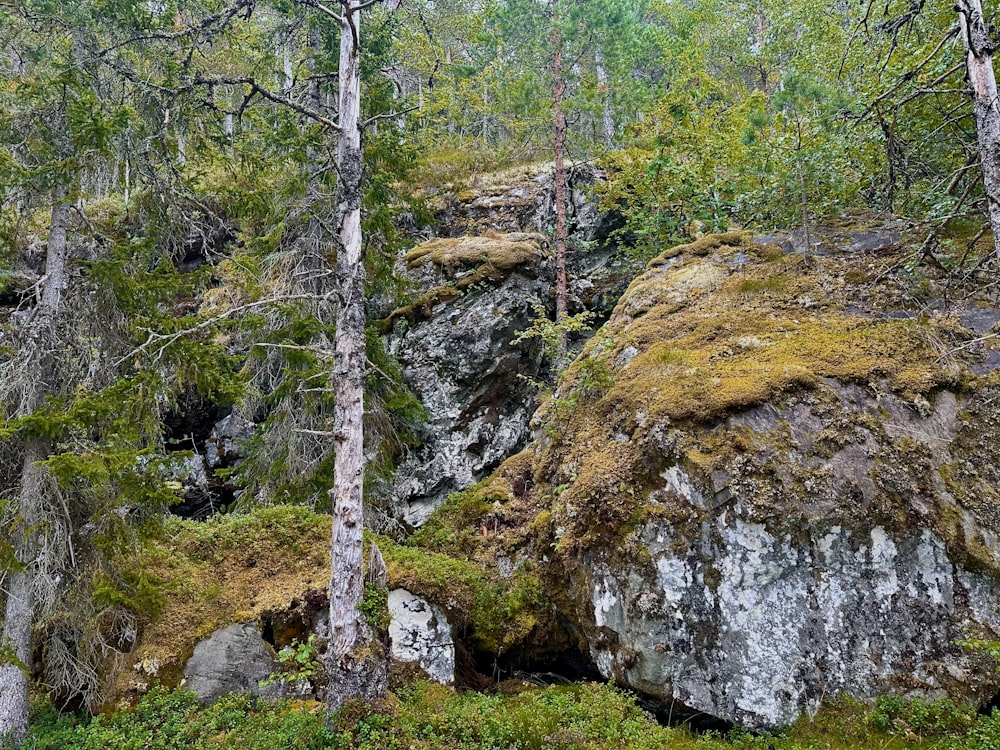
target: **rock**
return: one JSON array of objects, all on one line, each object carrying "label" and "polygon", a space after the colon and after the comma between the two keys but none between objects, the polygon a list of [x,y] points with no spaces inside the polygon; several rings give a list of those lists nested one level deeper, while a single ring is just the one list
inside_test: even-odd
[{"label": "rock", "polygon": [[[388,348],[399,360],[406,379],[428,414],[418,433],[420,444],[400,461],[390,493],[406,521],[417,527],[452,492],[466,488],[526,444],[531,434],[527,423],[536,406],[535,391],[529,380],[542,376],[542,348],[535,342],[513,343],[517,334],[531,325],[536,308],[547,309],[551,264],[540,242],[516,240],[535,248],[497,280],[468,285],[452,302],[434,307],[431,317],[410,323],[399,319],[388,337]],[[414,269],[426,289],[460,283],[471,272],[448,260],[440,264],[428,262]],[[469,252],[472,266],[479,265],[488,252],[488,242]]]},{"label": "rock", "polygon": [[[530,437],[529,418],[537,406],[535,382],[546,379],[548,371],[538,342],[513,342],[541,314],[554,315],[553,270],[546,233],[554,222],[551,169],[547,168],[490,179],[448,201],[439,216],[445,235],[420,244],[401,259],[407,273],[420,287],[413,303],[390,313],[383,322],[388,348],[403,366],[405,378],[428,413],[417,436],[421,444],[397,464],[396,479],[387,492],[408,524],[419,527],[450,493],[466,488],[523,448]],[[590,188],[603,177],[597,169],[581,164],[572,173],[570,216],[575,246],[570,255],[570,312],[593,311],[599,320],[608,315],[634,273],[631,262],[608,238],[613,229],[593,198]]]},{"label": "rock", "polygon": [[389,628],[392,645],[392,657],[401,662],[416,662],[432,680],[445,685],[453,684],[455,679],[455,649],[451,629],[446,616],[438,607],[404,589],[395,589],[389,593],[388,605],[391,618]]},{"label": "rock", "polygon": [[198,643],[184,670],[184,687],[196,694],[201,702],[210,703],[227,694],[239,693],[268,698],[277,698],[282,696],[284,686],[279,682],[261,685],[275,670],[275,659],[273,651],[263,639],[257,626],[253,624],[234,624],[216,631],[206,639]]},{"label": "rock", "polygon": [[253,434],[255,424],[235,414],[230,414],[217,423],[213,428],[205,444],[205,459],[208,467],[212,469],[235,466],[245,455],[245,443]]},{"label": "rock", "polygon": [[532,471],[538,485],[524,500],[512,499],[498,511],[505,519],[534,518],[529,529],[513,528],[505,542],[503,522],[479,544],[533,556],[552,581],[569,581],[552,599],[571,602],[561,613],[582,638],[601,674],[658,699],[757,729],[786,726],[826,697],[844,693],[863,700],[887,692],[988,703],[1000,687],[991,659],[955,645],[963,637],[1000,638],[1000,472],[1000,383],[985,365],[996,353],[948,315],[897,317],[881,310],[908,309],[892,283],[876,289],[853,281],[871,253],[883,264],[908,251],[890,232],[818,232],[823,254],[789,256],[740,234],[706,237],[662,255],[631,285],[595,341],[566,372],[550,402],[539,413]]}]

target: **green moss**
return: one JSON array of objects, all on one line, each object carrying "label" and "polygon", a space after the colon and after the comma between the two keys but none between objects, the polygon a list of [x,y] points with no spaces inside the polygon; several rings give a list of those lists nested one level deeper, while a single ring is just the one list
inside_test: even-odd
[{"label": "green moss", "polygon": [[417,245],[402,258],[407,269],[416,269],[430,262],[447,276],[455,278],[454,284],[437,286],[420,295],[409,304],[399,307],[388,316],[375,324],[382,335],[391,331],[398,321],[405,320],[412,324],[431,317],[436,307],[457,300],[468,290],[485,283],[499,283],[518,267],[528,264],[542,253],[548,242],[543,235],[526,233],[513,233],[455,238],[436,238]]},{"label": "green moss", "polygon": [[[163,604],[157,612],[143,621],[141,636],[127,663],[116,661],[105,666],[108,677],[105,690],[108,705],[126,704],[137,699],[136,682],[155,682],[168,686],[178,685],[185,663],[196,643],[217,629],[235,622],[258,620],[266,613],[285,610],[308,590],[325,588],[329,580],[329,540],[330,518],[299,506],[272,506],[249,513],[218,516],[203,523],[171,517],[164,520],[157,534],[144,542],[133,565],[137,574],[158,582]],[[137,674],[131,666],[138,663],[156,665],[151,674]]]},{"label": "green moss", "polygon": [[387,539],[380,539],[378,543],[386,562],[390,587],[404,589],[426,598],[445,609],[453,623],[467,631],[470,642],[479,650],[494,654],[505,653],[516,646],[531,647],[540,634],[534,631],[548,618],[547,597],[538,576],[527,566],[522,566],[506,579],[495,578],[490,572],[474,563],[416,547],[398,545]]},{"label": "green moss", "polygon": [[747,296],[752,296],[760,294],[775,293],[783,292],[788,286],[789,280],[783,276],[777,275],[760,279],[756,278],[748,278],[736,284],[734,290],[738,295]]},{"label": "green moss", "polygon": [[700,257],[708,255],[712,251],[724,247],[740,248],[747,245],[752,235],[748,232],[739,231],[706,235],[690,243],[673,247],[665,251],[650,262],[647,267],[652,268],[663,265],[668,261],[679,256],[689,256]]},{"label": "green moss", "polygon": [[513,233],[479,236],[469,236],[457,238],[437,238],[422,243],[411,250],[402,259],[408,269],[415,269],[430,262],[449,275],[453,275],[463,268],[475,266],[487,265],[501,272],[508,272],[519,266],[529,262],[539,255],[547,244],[545,237],[537,234]]},{"label": "green moss", "polygon": [[396,309],[387,317],[376,322],[376,327],[382,335],[389,333],[398,321],[405,320],[412,325],[420,320],[432,317],[435,307],[455,300],[462,296],[462,290],[454,286],[437,286],[420,295],[409,304]]},{"label": "green moss", "polygon": [[388,607],[388,589],[382,586],[366,584],[362,600],[358,605],[358,609],[374,632],[379,633],[387,631],[389,626],[391,617]]}]

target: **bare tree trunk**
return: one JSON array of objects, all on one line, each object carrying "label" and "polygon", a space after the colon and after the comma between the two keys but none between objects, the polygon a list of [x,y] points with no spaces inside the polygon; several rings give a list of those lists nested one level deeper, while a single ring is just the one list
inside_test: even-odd
[{"label": "bare tree trunk", "polygon": [[1000,107],[992,57],[993,48],[980,0],[962,0],[956,5],[966,53],[967,74],[972,90],[978,143],[991,228],[994,234],[995,252],[1000,259]]},{"label": "bare tree trunk", "polygon": [[338,180],[337,193],[338,227],[336,273],[340,296],[336,328],[334,378],[335,400],[334,426],[335,478],[330,494],[334,510],[331,544],[332,576],[330,586],[330,642],[327,655],[330,678],[327,706],[332,713],[352,698],[374,699],[384,694],[388,672],[378,644],[367,642],[358,606],[364,591],[362,556],[364,459],[363,444],[363,380],[366,363],[364,317],[364,269],[362,255],[361,214],[363,160],[359,117],[360,103],[360,10],[345,4],[342,17],[339,74],[339,122],[341,130],[337,153]]},{"label": "bare tree trunk", "polygon": [[609,77],[603,63],[603,55],[599,47],[595,51],[595,65],[598,88],[603,98],[602,121],[602,127],[605,146],[609,149],[614,149],[616,145],[616,130],[612,110],[612,101],[609,82]]},{"label": "bare tree trunk", "polygon": [[[46,501],[45,472],[38,464],[49,456],[48,441],[30,436],[26,441],[21,477],[18,508],[21,531],[14,548],[22,568],[11,573],[4,609],[3,627],[0,636],[0,747],[18,744],[28,736],[29,685],[34,608],[33,593],[38,572],[39,527]],[[67,226],[71,205],[64,188],[56,188],[46,255],[46,272],[42,294],[25,335],[25,345],[42,349],[53,346],[46,333],[59,309],[66,282],[67,262]],[[50,389],[54,371],[51,354],[43,354],[30,378],[32,384],[22,409],[23,414],[29,414],[39,407]]]},{"label": "bare tree trunk", "polygon": [[[556,320],[561,321],[567,316],[567,254],[568,236],[567,213],[567,172],[565,164],[566,122],[563,106],[565,91],[565,80],[563,72],[562,43],[559,27],[558,16],[553,21],[553,47],[552,71],[553,81],[553,110],[554,182],[556,223],[555,227],[556,267]],[[564,334],[560,346],[560,355],[564,354],[566,343]]]}]

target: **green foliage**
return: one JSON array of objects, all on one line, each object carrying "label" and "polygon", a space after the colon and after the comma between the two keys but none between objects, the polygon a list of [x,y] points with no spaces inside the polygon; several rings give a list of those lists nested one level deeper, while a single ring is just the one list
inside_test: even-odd
[{"label": "green foliage", "polygon": [[537,340],[541,342],[545,354],[551,363],[553,372],[557,375],[563,371],[568,363],[567,353],[563,351],[567,338],[571,335],[591,330],[591,322],[595,317],[594,313],[585,310],[575,314],[565,316],[561,319],[554,321],[549,318],[543,306],[537,303],[534,307],[535,317],[528,328],[518,332],[511,343],[515,344],[524,342]]},{"label": "green foliage", "polygon": [[276,682],[290,683],[302,680],[311,681],[322,667],[318,649],[319,645],[315,635],[311,634],[306,641],[294,640],[278,652],[278,670],[263,681],[262,686]]},{"label": "green foliage", "polygon": [[104,571],[95,571],[92,583],[92,599],[97,611],[119,607],[124,607],[141,616],[148,618],[155,618],[163,611],[166,601],[165,594],[161,587],[163,582],[152,577],[147,571],[140,569],[123,570],[116,579]]},{"label": "green foliage", "polygon": [[209,708],[202,708],[192,693],[166,692],[154,688],[143,700],[135,711],[96,717],[89,722],[82,722],[71,715],[60,715],[51,708],[36,717],[31,738],[22,746],[22,750],[62,750],[67,747],[82,750],[205,750],[211,748],[240,748],[244,750],[273,750],[278,747],[293,750],[316,750],[333,747],[333,738],[320,717],[293,709],[289,704],[268,705],[240,695],[225,696]]},{"label": "green foliage", "polygon": [[358,604],[358,609],[369,625],[377,633],[385,632],[388,628],[391,619],[388,607],[388,588],[375,584],[365,584],[363,597]]},{"label": "green foliage", "polygon": [[976,717],[975,712],[951,705],[917,704],[883,698],[870,713],[845,701],[824,707],[816,717],[803,719],[785,733],[757,735],[737,730],[725,738],[713,733],[697,736],[682,728],[665,728],[637,706],[633,695],[609,685],[585,684],[540,688],[519,687],[509,694],[459,693],[434,683],[418,682],[403,688],[383,706],[344,709],[327,728],[322,712],[284,702],[269,704],[238,695],[226,696],[210,707],[201,707],[191,693],[152,690],[134,710],[85,721],[47,706],[35,712],[31,737],[19,750],[106,750],[204,750],[228,748],[251,750],[468,750],[609,750],[614,747],[638,750],[862,750],[879,747],[885,750],[986,750],[1000,746],[1000,713]]},{"label": "green foliage", "polygon": [[977,713],[974,706],[957,704],[948,699],[932,703],[916,700],[907,700],[899,696],[882,696],[877,699],[875,707],[867,717],[867,721],[881,732],[904,736],[908,738],[927,739],[962,736],[977,723]]}]

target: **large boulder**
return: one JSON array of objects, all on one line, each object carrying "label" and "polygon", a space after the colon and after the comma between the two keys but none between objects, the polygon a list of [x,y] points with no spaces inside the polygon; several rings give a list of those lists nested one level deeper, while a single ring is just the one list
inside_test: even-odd
[{"label": "large boulder", "polygon": [[864,699],[885,692],[989,702],[1000,687],[991,659],[959,644],[962,639],[1000,636],[1000,446],[1000,357],[988,330],[999,319],[973,280],[906,276],[902,269],[911,249],[899,226],[813,229],[804,249],[793,235],[755,240],[745,233],[714,235],[663,253],[629,288],[606,325],[592,338],[537,416],[530,477],[490,484],[496,501],[470,522],[483,526],[477,560],[533,557],[547,574],[550,595],[603,675],[665,702],[756,728],[784,726],[828,697],[843,693]]},{"label": "large boulder", "polygon": [[197,644],[184,669],[184,687],[194,693],[202,701],[208,703],[232,693],[241,693],[261,697],[278,698],[282,692],[282,682],[268,681],[275,669],[276,663],[274,651],[264,640],[259,628],[253,623],[238,623],[221,628]]},{"label": "large boulder", "polygon": [[421,443],[400,461],[390,494],[409,523],[417,527],[451,493],[469,486],[510,455],[519,451],[530,439],[529,419],[537,404],[532,380],[542,373],[542,351],[537,342],[514,342],[518,333],[530,326],[537,309],[547,309],[551,265],[544,236],[521,233],[433,240],[416,247],[403,259],[408,271],[419,281],[421,292],[411,305],[395,311],[384,321],[390,351],[399,359],[405,378],[425,408],[427,417],[417,433]]}]

